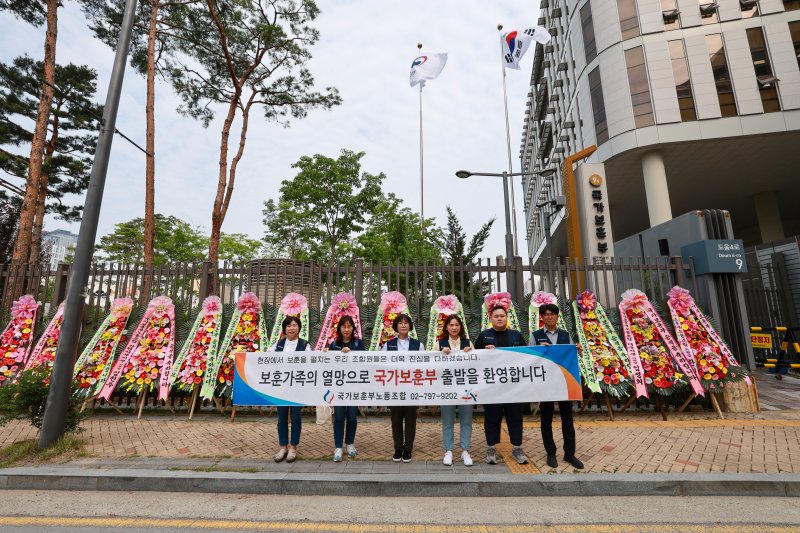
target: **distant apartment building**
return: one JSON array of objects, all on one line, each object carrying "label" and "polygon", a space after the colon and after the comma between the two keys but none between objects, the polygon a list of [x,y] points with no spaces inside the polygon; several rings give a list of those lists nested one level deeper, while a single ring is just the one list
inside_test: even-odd
[{"label": "distant apartment building", "polygon": [[50,261],[51,268],[57,267],[58,263],[63,261],[71,248],[73,250],[77,243],[78,235],[72,233],[66,230],[58,230],[50,232],[43,232],[42,239],[43,250],[49,247]]}]

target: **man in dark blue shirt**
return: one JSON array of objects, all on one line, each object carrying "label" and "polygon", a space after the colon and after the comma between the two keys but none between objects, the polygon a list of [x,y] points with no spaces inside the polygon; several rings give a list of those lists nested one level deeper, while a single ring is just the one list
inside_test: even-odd
[{"label": "man in dark blue shirt", "polygon": [[[545,304],[538,309],[544,323],[544,327],[532,333],[530,345],[572,344],[568,332],[557,327],[559,308],[554,304]],[[575,456],[576,446],[575,431],[573,421],[573,408],[572,401],[558,401],[562,427],[564,454],[564,460],[577,469],[583,469],[585,465]],[[554,402],[540,402],[541,420],[541,431],[544,447],[547,454],[547,465],[553,468],[558,466],[556,455],[556,445],[553,438],[552,421],[554,410]]]},{"label": "man in dark blue shirt", "polygon": [[[512,456],[520,464],[526,464],[528,460],[521,448],[523,432],[523,403],[507,403],[505,404],[488,404],[484,406],[484,426],[488,449],[486,461],[489,464],[497,464],[496,446],[500,441],[502,417],[505,416],[510,440],[512,444]],[[475,349],[492,349],[496,347],[505,347],[524,346],[525,342],[520,332],[516,330],[507,329],[508,323],[507,310],[501,306],[496,306],[489,310],[492,328],[483,331],[476,340]]]}]

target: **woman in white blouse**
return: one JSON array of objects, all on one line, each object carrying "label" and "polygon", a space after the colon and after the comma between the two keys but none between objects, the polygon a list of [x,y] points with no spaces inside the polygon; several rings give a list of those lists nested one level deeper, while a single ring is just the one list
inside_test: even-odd
[{"label": "woman in white blouse", "polygon": [[[277,428],[280,448],[273,458],[276,463],[285,460],[289,463],[295,462],[297,455],[296,448],[300,440],[302,425],[302,406],[277,406],[278,416]],[[268,351],[281,352],[305,351],[309,348],[307,340],[300,338],[299,334],[302,326],[300,319],[295,316],[287,316],[282,323],[283,337]],[[289,420],[291,416],[291,440],[289,436]]]},{"label": "woman in white blouse", "polygon": [[[473,404],[461,404],[457,405],[441,405],[443,441],[445,452],[443,463],[449,467],[453,462],[455,413],[457,407],[459,416],[459,438],[462,451],[461,457],[465,466],[470,466],[474,463],[469,452],[472,430]],[[444,323],[445,335],[438,340],[440,350],[447,354],[460,351],[468,352],[473,349],[472,343],[466,336],[464,327],[461,319],[458,315],[454,314],[447,317]]]}]

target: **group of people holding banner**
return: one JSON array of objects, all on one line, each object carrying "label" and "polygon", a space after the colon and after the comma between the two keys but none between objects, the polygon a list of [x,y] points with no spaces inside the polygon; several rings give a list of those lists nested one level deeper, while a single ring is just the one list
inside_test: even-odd
[{"label": "group of people holding banner", "polygon": [[[500,304],[488,308],[491,327],[481,332],[473,344],[467,336],[465,327],[459,314],[449,315],[444,322],[443,334],[438,338],[438,349],[447,354],[481,349],[526,346],[522,333],[508,326],[508,308]],[[511,458],[521,465],[529,462],[521,447],[523,434],[523,403],[496,403],[485,405],[484,429],[487,447],[486,463],[497,464],[497,446],[500,442],[502,421],[504,417],[512,446]],[[472,466],[471,447],[473,404],[441,405],[443,445],[444,451],[443,464],[453,465],[455,415],[457,410],[459,419],[461,458],[465,466]],[[395,462],[411,462],[416,432],[418,406],[398,405],[390,407],[394,452],[392,458]],[[296,460],[302,425],[301,406],[278,406],[278,425],[279,449],[273,458],[276,462]],[[333,410],[334,462],[342,461],[345,453],[353,459],[357,454],[355,443],[357,424],[357,406],[337,406]],[[545,327],[532,332],[530,345],[572,344],[569,333],[557,327],[559,308],[554,304],[544,304],[539,310]],[[410,315],[400,312],[393,320],[392,327],[396,335],[382,345],[381,351],[416,351],[424,349],[420,341],[411,335],[414,325]],[[335,338],[324,351],[358,352],[367,350],[365,343],[357,336],[355,323],[350,316],[345,315],[338,321]],[[571,401],[558,401],[562,425],[564,461],[581,470],[584,464],[576,457],[576,442]],[[287,316],[282,322],[282,339],[269,349],[277,353],[310,350],[308,340],[298,337],[303,323],[298,316]],[[541,433],[549,467],[557,467],[556,446],[551,425],[556,402],[541,402]]]}]

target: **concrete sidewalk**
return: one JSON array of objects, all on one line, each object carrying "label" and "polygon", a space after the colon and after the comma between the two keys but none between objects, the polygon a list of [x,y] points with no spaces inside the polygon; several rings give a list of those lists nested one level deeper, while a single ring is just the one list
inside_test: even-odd
[{"label": "concrete sidewalk", "polygon": [[[360,418],[356,441],[358,458],[337,463],[330,460],[333,449],[331,424],[317,425],[312,418],[305,418],[297,463],[276,465],[271,458],[277,446],[275,416],[239,416],[234,424],[219,415],[202,415],[191,421],[179,416],[149,416],[137,421],[133,416],[95,415],[84,422],[85,431],[79,437],[88,456],[60,464],[22,464],[0,471],[0,487],[10,489],[150,490],[316,494],[335,493],[359,495],[491,495],[716,494],[800,495],[800,466],[791,461],[800,454],[800,411],[775,411],[754,415],[730,415],[723,421],[708,413],[686,413],[663,422],[657,414],[626,414],[612,422],[595,415],[580,415],[576,420],[578,455],[587,466],[581,473],[562,462],[556,470],[546,467],[537,419],[530,417],[525,420],[523,448],[532,461],[529,465],[506,464],[484,465],[485,447],[481,417],[475,417],[472,449],[475,465],[467,468],[458,460],[450,467],[442,465],[441,425],[439,419],[425,418],[419,420],[413,463],[392,463],[391,428],[387,417]],[[35,429],[18,420],[0,430],[0,447],[37,436]],[[504,432],[499,455],[508,456],[511,447]]]}]

